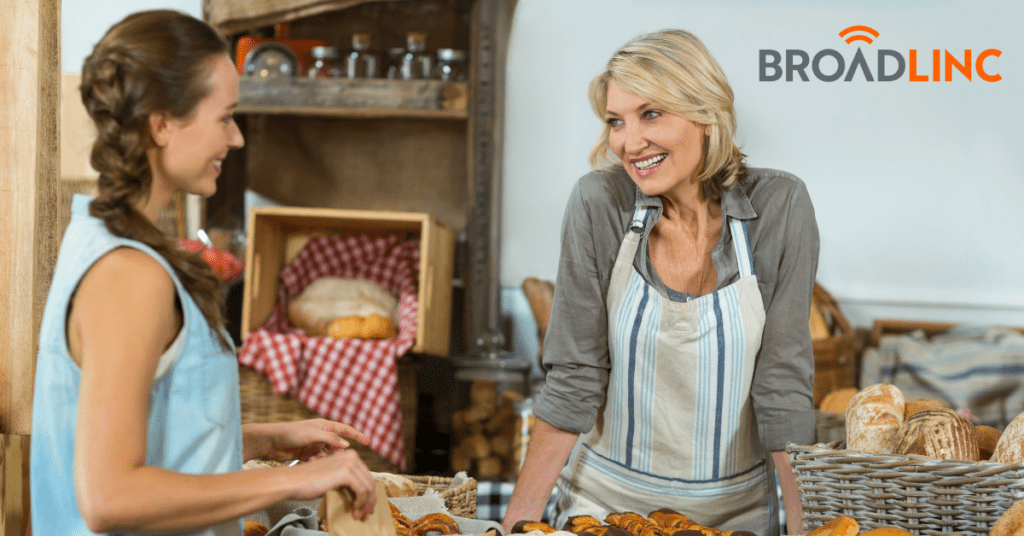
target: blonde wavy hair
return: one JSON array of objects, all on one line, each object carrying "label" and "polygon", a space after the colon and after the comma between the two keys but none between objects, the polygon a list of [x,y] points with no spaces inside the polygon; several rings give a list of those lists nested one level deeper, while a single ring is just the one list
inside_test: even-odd
[{"label": "blonde wavy hair", "polygon": [[[719,201],[723,192],[736,186],[746,174],[745,156],[735,144],[736,121],[733,103],[733,93],[724,73],[701,41],[691,33],[675,28],[635,37],[612,56],[603,72],[590,82],[589,97],[594,111],[603,122],[606,114],[608,85],[613,82],[622,89],[658,103],[669,111],[707,128],[702,159],[696,180],[701,183],[701,194],[706,199]],[[622,165],[609,149],[610,126],[606,123],[590,155],[590,165],[596,169],[609,169]]]}]

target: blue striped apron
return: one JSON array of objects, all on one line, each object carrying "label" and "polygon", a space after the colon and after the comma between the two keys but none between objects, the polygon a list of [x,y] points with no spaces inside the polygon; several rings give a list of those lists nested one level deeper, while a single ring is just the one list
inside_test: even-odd
[{"label": "blue striped apron", "polygon": [[657,292],[632,266],[649,209],[638,207],[617,255],[607,295],[609,344],[612,365],[605,403],[592,430],[581,438],[558,478],[559,495],[553,525],[560,528],[571,515],[591,515],[601,520],[610,512],[635,512],[643,515],[660,508],[673,508],[703,525],[725,530],[745,530],[764,536],[779,535],[774,473],[769,456],[759,441],[750,390],[765,317],[744,222],[728,217],[739,265],[740,280],[724,288],[686,302],[673,301]]}]

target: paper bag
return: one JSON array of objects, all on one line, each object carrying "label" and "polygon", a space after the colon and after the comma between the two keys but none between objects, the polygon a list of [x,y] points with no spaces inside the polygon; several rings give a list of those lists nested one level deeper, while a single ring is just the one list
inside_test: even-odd
[{"label": "paper bag", "polygon": [[385,487],[381,481],[376,481],[376,488],[377,503],[373,513],[364,522],[354,518],[352,512],[353,495],[350,490],[332,490],[326,493],[324,499],[328,532],[332,536],[396,536],[394,522],[389,505],[389,500]]}]

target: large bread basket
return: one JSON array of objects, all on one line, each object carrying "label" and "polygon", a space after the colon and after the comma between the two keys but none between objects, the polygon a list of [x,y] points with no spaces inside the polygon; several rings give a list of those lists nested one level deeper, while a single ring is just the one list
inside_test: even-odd
[{"label": "large bread basket", "polygon": [[886,526],[902,528],[919,536],[937,536],[954,533],[966,536],[986,536],[994,523],[1010,506],[1024,498],[1024,465],[940,460],[919,456],[879,455],[847,450],[836,450],[840,442],[810,446],[788,445],[787,450],[799,485],[805,532],[841,515],[853,516],[864,530]]}]

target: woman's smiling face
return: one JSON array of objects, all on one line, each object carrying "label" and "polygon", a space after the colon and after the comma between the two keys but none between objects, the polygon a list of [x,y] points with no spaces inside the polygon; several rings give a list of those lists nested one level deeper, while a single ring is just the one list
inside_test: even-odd
[{"label": "woman's smiling face", "polygon": [[705,129],[685,118],[667,111],[664,107],[641,96],[622,89],[613,82],[608,85],[605,119],[609,126],[609,148],[620,160],[631,178],[647,196],[657,196],[694,187],[693,180],[698,174],[703,156]]}]

